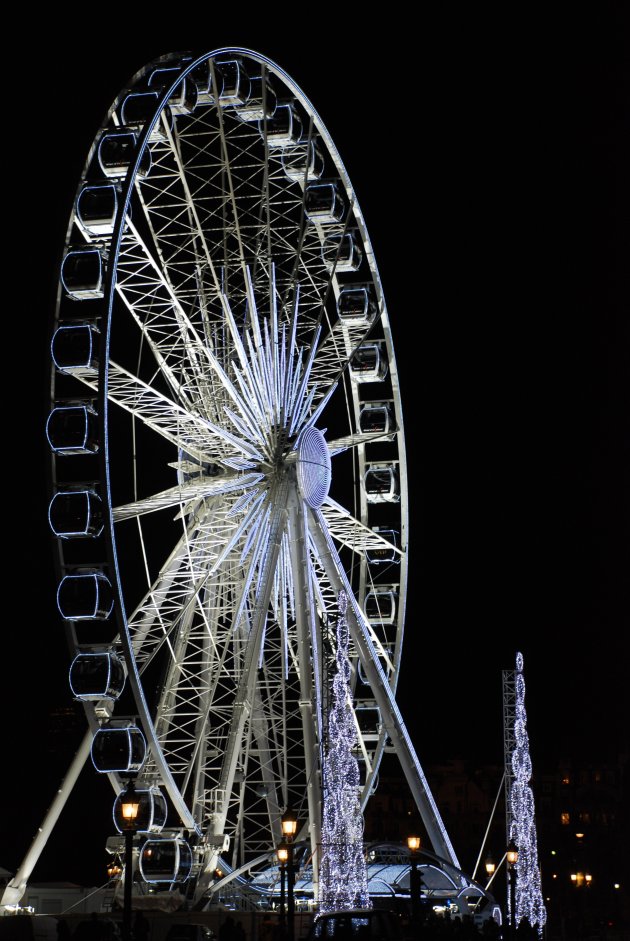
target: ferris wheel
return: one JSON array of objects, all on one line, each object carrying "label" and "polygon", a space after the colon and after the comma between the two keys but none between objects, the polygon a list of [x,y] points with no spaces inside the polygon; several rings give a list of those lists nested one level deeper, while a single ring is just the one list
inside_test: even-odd
[{"label": "ferris wheel", "polygon": [[131,773],[150,800],[156,829],[189,831],[199,881],[207,891],[220,858],[235,870],[277,845],[283,809],[293,807],[316,870],[321,836],[321,766],[338,594],[348,595],[349,656],[363,807],[375,788],[385,746],[397,750],[435,850],[458,864],[394,699],[402,653],[407,583],[408,507],[403,414],[389,317],[366,225],[334,141],[302,90],[274,63],[249,49],[225,48],[199,57],[167,56],[143,68],[117,97],[91,147],[72,210],[61,272],[52,342],[51,409],[47,424],[53,484],[49,514],[59,562],[58,604],[73,655],[69,676],[73,694],[82,701],[93,737],[91,758],[119,795]]}]

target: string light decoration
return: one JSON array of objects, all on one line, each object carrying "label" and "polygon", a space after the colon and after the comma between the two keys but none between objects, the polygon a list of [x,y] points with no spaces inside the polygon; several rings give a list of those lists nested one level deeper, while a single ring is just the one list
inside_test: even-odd
[{"label": "string light decoration", "polygon": [[357,761],[351,751],[358,738],[350,703],[350,667],[348,653],[349,634],[346,616],[348,596],[341,591],[338,597],[338,615],[336,627],[336,672],[332,686],[332,703],[328,723],[328,742],[323,765],[323,802],[322,857],[320,872],[320,892],[319,907],[321,912],[371,907],[367,884],[367,873],[363,847],[363,819],[358,798],[359,788],[359,769]]},{"label": "string light decoration", "polygon": [[510,790],[510,800],[511,820],[509,837],[515,842],[518,849],[518,859],[516,863],[516,876],[515,911],[517,925],[524,919],[542,935],[547,916],[542,893],[538,856],[533,793],[529,784],[532,773],[525,703],[525,684],[523,674],[523,655],[519,652],[516,656],[514,734],[514,747],[511,758],[511,766],[513,778]]}]

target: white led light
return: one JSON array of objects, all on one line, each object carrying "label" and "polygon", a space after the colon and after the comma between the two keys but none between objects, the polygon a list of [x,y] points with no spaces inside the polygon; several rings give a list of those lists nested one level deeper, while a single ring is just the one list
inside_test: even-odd
[{"label": "white led light", "polygon": [[515,682],[516,698],[514,728],[515,747],[512,753],[511,762],[514,778],[510,793],[510,800],[512,820],[510,834],[518,848],[518,859],[516,864],[515,911],[517,925],[524,919],[542,935],[547,916],[541,888],[541,881],[538,857],[533,794],[529,783],[532,773],[525,704],[525,684],[523,674],[523,655],[517,652]]},{"label": "white led light", "polygon": [[352,752],[357,740],[356,726],[351,705],[349,682],[350,666],[348,655],[349,634],[346,616],[347,596],[343,591],[339,593],[336,635],[336,659],[337,671],[333,681],[333,699],[329,719],[328,745],[323,765],[323,799],[322,860],[320,872],[320,894],[319,907],[321,912],[371,907],[367,881],[367,872],[363,848],[363,820],[358,795],[360,781],[358,763]]}]

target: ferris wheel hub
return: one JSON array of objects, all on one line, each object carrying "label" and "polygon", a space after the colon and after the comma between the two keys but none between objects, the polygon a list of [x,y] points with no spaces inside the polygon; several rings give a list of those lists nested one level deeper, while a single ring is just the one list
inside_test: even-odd
[{"label": "ferris wheel hub", "polygon": [[297,449],[297,473],[299,490],[301,495],[311,508],[319,508],[327,498],[331,481],[331,463],[330,454],[323,434],[318,428],[310,427],[303,432],[300,438]]}]

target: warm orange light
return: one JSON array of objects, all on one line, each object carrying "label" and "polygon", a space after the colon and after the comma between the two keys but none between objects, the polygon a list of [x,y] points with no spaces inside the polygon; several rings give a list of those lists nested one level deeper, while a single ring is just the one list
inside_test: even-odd
[{"label": "warm orange light", "polygon": [[570,878],[572,882],[576,882],[577,880],[577,874],[573,873],[570,876]]},{"label": "warm orange light", "polygon": [[281,826],[283,835],[288,839],[292,839],[295,835],[297,830],[297,815],[291,810],[287,809],[281,819]]},{"label": "warm orange light", "polygon": [[133,781],[130,780],[125,791],[121,796],[120,801],[120,811],[122,819],[123,828],[128,831],[134,830],[140,807],[140,799],[135,789]]},{"label": "warm orange light", "polygon": [[493,875],[496,869],[496,866],[494,862],[491,858],[488,858],[485,863],[485,868],[488,875],[489,876]]},{"label": "warm orange light", "polygon": [[585,880],[587,884],[590,884],[592,881],[592,875],[590,874],[585,874]]},{"label": "warm orange light", "polygon": [[564,813],[561,813],[561,824],[564,825],[569,825],[570,821],[570,814],[566,812],[562,812]]},{"label": "warm orange light", "polygon": [[138,801],[123,801],[121,804],[121,811],[123,819],[130,822],[135,821],[137,817],[140,805]]},{"label": "warm orange light", "polygon": [[585,835],[586,834],[579,832],[581,833],[576,833],[575,835],[577,839],[583,839]]},{"label": "warm orange light", "polygon": [[507,849],[506,854],[507,862],[512,866],[516,864],[518,860],[518,849],[514,841],[511,841]]},{"label": "warm orange light", "polygon": [[418,836],[407,836],[407,843],[408,847],[411,852],[416,852],[420,849],[421,845],[421,838]]},{"label": "warm orange light", "polygon": [[289,858],[289,847],[285,844],[279,844],[276,850],[276,855],[278,860],[281,864],[285,864]]}]

